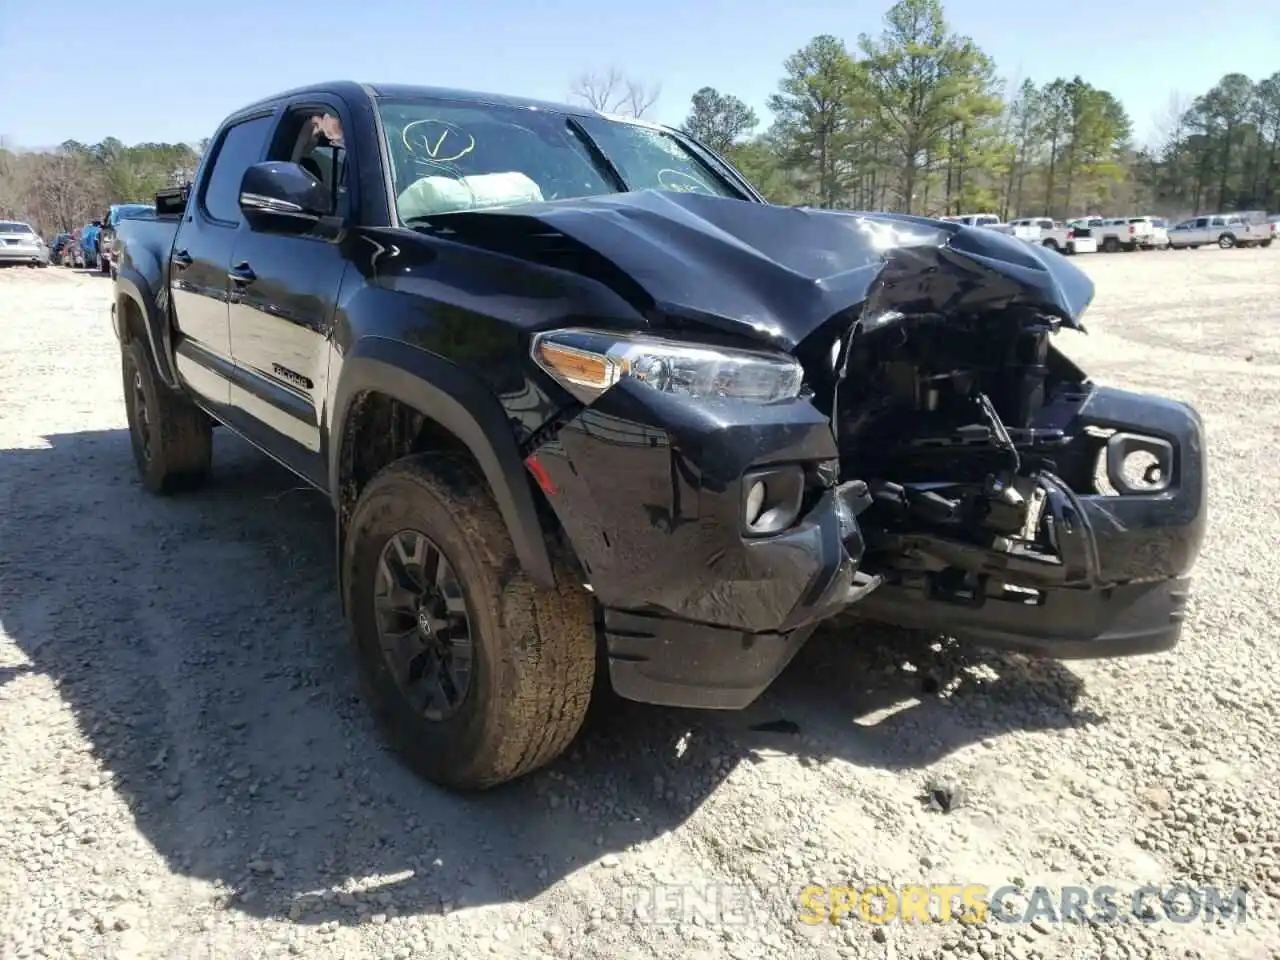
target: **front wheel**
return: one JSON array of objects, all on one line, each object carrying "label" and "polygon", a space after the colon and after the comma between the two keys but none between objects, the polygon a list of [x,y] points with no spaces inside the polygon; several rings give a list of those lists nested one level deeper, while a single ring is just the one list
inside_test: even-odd
[{"label": "front wheel", "polygon": [[348,625],[365,697],[386,738],[414,771],[434,783],[461,789],[485,789],[531,772],[560,755],[578,733],[590,701],[597,661],[593,600],[564,562],[557,563],[555,588],[540,588],[523,573],[501,515],[480,475],[466,461],[438,455],[414,455],[392,463],[367,484],[351,518],[343,544],[343,589]]},{"label": "front wheel", "polygon": [[146,344],[135,337],[122,350],[122,374],[126,412],[135,462],[144,486],[151,492],[162,495],[197,486],[207,477],[211,465],[212,447],[212,420],[185,396],[172,390],[158,380]]}]

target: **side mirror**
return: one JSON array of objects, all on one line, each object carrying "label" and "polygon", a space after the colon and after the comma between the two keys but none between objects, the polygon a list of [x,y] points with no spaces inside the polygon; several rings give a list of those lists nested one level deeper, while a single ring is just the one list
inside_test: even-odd
[{"label": "side mirror", "polygon": [[323,185],[312,175],[296,163],[269,161],[249,166],[242,178],[239,199],[239,206],[251,228],[265,232],[298,235],[310,233],[331,214],[330,199]]}]

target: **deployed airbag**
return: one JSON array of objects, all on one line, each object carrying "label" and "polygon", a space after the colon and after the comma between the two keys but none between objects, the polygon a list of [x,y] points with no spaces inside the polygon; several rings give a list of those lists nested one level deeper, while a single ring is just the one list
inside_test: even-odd
[{"label": "deployed airbag", "polygon": [[396,201],[398,213],[403,220],[458,211],[483,209],[527,203],[542,202],[544,198],[538,185],[522,172],[509,172],[473,175],[459,178],[437,175],[426,176],[418,180],[401,192]]}]

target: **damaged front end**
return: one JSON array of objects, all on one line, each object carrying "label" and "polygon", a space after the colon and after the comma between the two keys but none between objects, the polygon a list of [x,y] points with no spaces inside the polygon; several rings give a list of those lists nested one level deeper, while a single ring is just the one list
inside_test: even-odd
[{"label": "damaged front end", "polygon": [[[867,483],[867,507],[856,517],[865,545],[860,572],[879,581],[852,612],[873,619],[1056,658],[1115,656],[1165,650],[1177,642],[1193,567],[1205,529],[1203,425],[1186,404],[1095,385],[1049,342],[1063,324],[1079,321],[1053,302],[1008,304],[945,312],[934,309],[900,259],[843,340],[830,413],[838,437],[840,474]],[[964,252],[947,247],[905,252],[903,259],[932,277]],[[916,286],[905,308],[893,291],[898,280]]]},{"label": "damaged front end", "polygon": [[526,446],[527,463],[575,551],[601,605],[613,687],[627,698],[677,705],[732,708],[748,705],[783,668],[818,623],[841,612],[1056,657],[1105,656],[1164,649],[1177,641],[1190,572],[1204,534],[1205,469],[1201,420],[1184,404],[1095,385],[1050,342],[1060,328],[1078,329],[1094,288],[1066,258],[990,231],[909,216],[840,213],[644,191],[447,218],[449,236],[606,288],[635,314],[542,327],[532,336],[531,359],[563,392],[565,407]]}]

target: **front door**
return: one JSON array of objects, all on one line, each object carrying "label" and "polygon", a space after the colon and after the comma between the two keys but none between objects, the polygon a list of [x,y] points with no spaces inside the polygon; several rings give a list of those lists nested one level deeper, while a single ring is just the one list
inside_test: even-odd
[{"label": "front door", "polygon": [[191,390],[217,408],[229,404],[230,381],[234,370],[229,333],[228,301],[230,294],[228,268],[242,218],[238,204],[239,185],[245,169],[260,159],[270,130],[271,116],[263,115],[236,123],[226,129],[213,146],[212,164],[177,231],[169,265],[171,300],[176,326],[180,335],[176,348],[176,370]]},{"label": "front door", "polygon": [[[339,246],[323,239],[260,232],[247,228],[239,234],[230,259],[230,348],[237,368],[230,399],[262,433],[253,439],[304,477],[323,487],[327,482],[327,451],[323,450],[321,426],[328,371],[329,340],[346,261]],[[324,129],[334,133],[337,108],[314,105],[291,107],[284,116],[267,158],[300,163],[324,182],[334,200],[334,212],[347,215],[344,149],[338,144],[314,137],[313,119],[327,117]]]}]

